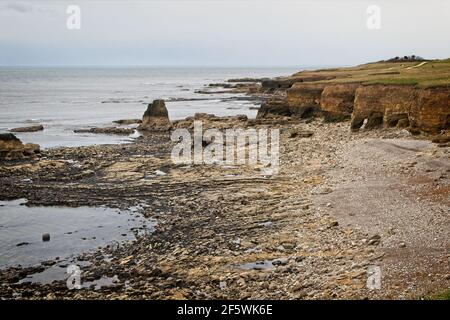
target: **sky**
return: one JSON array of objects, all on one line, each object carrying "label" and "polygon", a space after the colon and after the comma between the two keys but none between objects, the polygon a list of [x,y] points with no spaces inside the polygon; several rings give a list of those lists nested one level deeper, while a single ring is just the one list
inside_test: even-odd
[{"label": "sky", "polygon": [[[161,66],[219,66],[274,67],[353,65],[390,58],[395,56],[415,54],[427,58],[450,58],[450,1],[446,0],[314,0],[164,0],[109,0],[0,0],[0,66],[116,66],[138,65]],[[68,29],[67,20],[72,16],[66,12],[69,5],[77,5],[80,9],[80,29]],[[368,28],[367,21],[373,18],[373,12],[368,13],[366,8],[375,4],[380,10],[379,29]]]}]

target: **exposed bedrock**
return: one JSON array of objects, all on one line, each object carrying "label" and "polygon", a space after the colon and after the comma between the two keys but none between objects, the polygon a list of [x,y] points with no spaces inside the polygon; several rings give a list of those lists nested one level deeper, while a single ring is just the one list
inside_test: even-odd
[{"label": "exposed bedrock", "polygon": [[315,115],[320,111],[320,107],[321,97],[323,91],[326,85],[321,83],[304,83],[295,83],[287,92],[287,103],[289,107],[289,110],[292,116],[303,118]]},{"label": "exposed bedrock", "polygon": [[14,135],[10,133],[0,133],[0,159],[9,160],[15,160],[33,156],[36,154],[40,153],[40,146],[36,144],[27,143],[29,144],[23,144],[20,139],[19,139]]},{"label": "exposed bedrock", "polygon": [[325,80],[330,80],[335,77],[325,76],[311,75],[313,76],[299,76],[282,78],[268,79],[261,81],[262,90],[269,93],[274,92],[278,90],[284,91],[291,88],[295,83],[308,82],[320,81]]},{"label": "exposed bedrock", "polygon": [[418,91],[417,98],[411,109],[410,115],[411,127],[413,128],[417,128],[421,131],[432,133],[436,133],[442,130],[450,130],[450,87],[441,87],[439,88],[431,88]]},{"label": "exposed bedrock", "polygon": [[397,85],[371,85],[358,87],[355,93],[355,97],[354,110],[352,116],[351,126],[352,130],[359,130],[365,122],[364,127],[367,129],[384,126],[385,127],[408,127],[414,132],[436,133],[449,128],[450,110],[450,88],[445,87],[437,88],[417,88],[413,86]]},{"label": "exposed bedrock", "polygon": [[23,132],[35,132],[44,130],[44,128],[43,126],[39,124],[39,125],[30,126],[24,127],[20,127],[11,129],[10,132],[18,132],[16,133]]},{"label": "exposed bedrock", "polygon": [[[409,113],[412,105],[415,99],[416,91],[413,86],[393,85],[388,86],[384,85],[371,85],[369,86],[361,86],[356,90],[355,95],[354,112],[353,110],[351,125],[352,130],[356,130],[360,129],[366,120],[365,128],[368,129],[384,126],[397,126],[399,119],[409,119]],[[410,124],[404,124],[406,127]]]},{"label": "exposed bedrock", "polygon": [[149,104],[148,107],[143,116],[142,123],[137,127],[141,130],[156,131],[167,131],[171,129],[171,123],[169,119],[168,112],[167,108],[166,108],[164,100],[154,100],[153,103]]},{"label": "exposed bedrock", "polygon": [[330,121],[334,121],[345,120],[350,119],[354,108],[355,92],[360,85],[356,83],[352,83],[350,84],[341,84],[329,85],[325,87],[322,93],[320,101],[320,105],[321,109],[324,114],[325,120]]},{"label": "exposed bedrock", "polygon": [[259,109],[256,117],[257,119],[268,118],[275,116],[291,116],[291,112],[290,112],[287,100],[285,97],[273,97],[262,103],[261,107]]}]

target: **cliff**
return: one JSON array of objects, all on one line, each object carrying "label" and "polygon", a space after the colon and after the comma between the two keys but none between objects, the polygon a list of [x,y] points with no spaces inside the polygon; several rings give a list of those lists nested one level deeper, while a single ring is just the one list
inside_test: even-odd
[{"label": "cliff", "polygon": [[415,133],[421,132],[433,134],[450,129],[450,59],[419,62],[415,61],[393,61],[374,63],[348,68],[340,68],[311,71],[303,71],[288,77],[262,81],[262,89],[264,93],[276,94],[276,98],[269,99],[262,105],[257,118],[269,117],[279,115],[302,118],[319,115],[324,116],[326,121],[337,121],[351,119],[351,128],[355,131],[362,128],[369,129],[380,127],[401,127],[406,128]]}]

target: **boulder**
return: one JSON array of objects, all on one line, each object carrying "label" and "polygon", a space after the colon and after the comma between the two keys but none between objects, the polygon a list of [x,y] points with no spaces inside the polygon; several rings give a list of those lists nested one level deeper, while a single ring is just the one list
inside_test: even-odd
[{"label": "boulder", "polygon": [[44,130],[44,127],[41,125],[33,125],[35,126],[20,127],[11,129],[10,132],[35,132]]},{"label": "boulder", "polygon": [[168,111],[165,105],[164,100],[154,100],[153,103],[149,104],[148,107],[143,116],[142,123],[138,126],[139,130],[158,131],[166,131],[170,130],[172,126],[168,116]]},{"label": "boulder", "polygon": [[19,139],[14,135],[10,133],[2,133],[0,136],[0,159],[9,160],[14,160],[21,159],[25,157],[30,157],[40,153],[40,149],[39,145],[35,144],[23,144],[20,139]]}]

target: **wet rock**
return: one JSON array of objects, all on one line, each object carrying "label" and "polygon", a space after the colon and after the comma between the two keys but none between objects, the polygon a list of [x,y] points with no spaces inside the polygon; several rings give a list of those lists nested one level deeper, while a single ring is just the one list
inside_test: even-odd
[{"label": "wet rock", "polygon": [[28,143],[24,145],[23,151],[23,155],[26,156],[32,156],[40,153],[40,147],[38,144]]},{"label": "wet rock", "polygon": [[42,235],[42,241],[45,242],[51,241],[50,240],[50,234],[48,233],[46,233]]},{"label": "wet rock", "polygon": [[44,130],[44,127],[41,125],[33,125],[35,126],[20,127],[11,129],[10,132],[35,132]]},{"label": "wet rock", "polygon": [[168,111],[165,105],[164,100],[154,100],[153,103],[149,104],[148,107],[143,116],[142,122],[139,126],[139,130],[158,131],[166,131],[170,130],[172,126],[168,116]]},{"label": "wet rock", "polygon": [[115,123],[121,125],[125,125],[138,124],[142,123],[142,120],[140,119],[122,119],[113,121]]},{"label": "wet rock", "polygon": [[134,130],[130,128],[125,128],[109,127],[101,128],[93,127],[95,128],[85,129],[77,129],[73,131],[76,133],[84,133],[105,134],[109,134],[124,135],[128,135],[133,134]]}]

